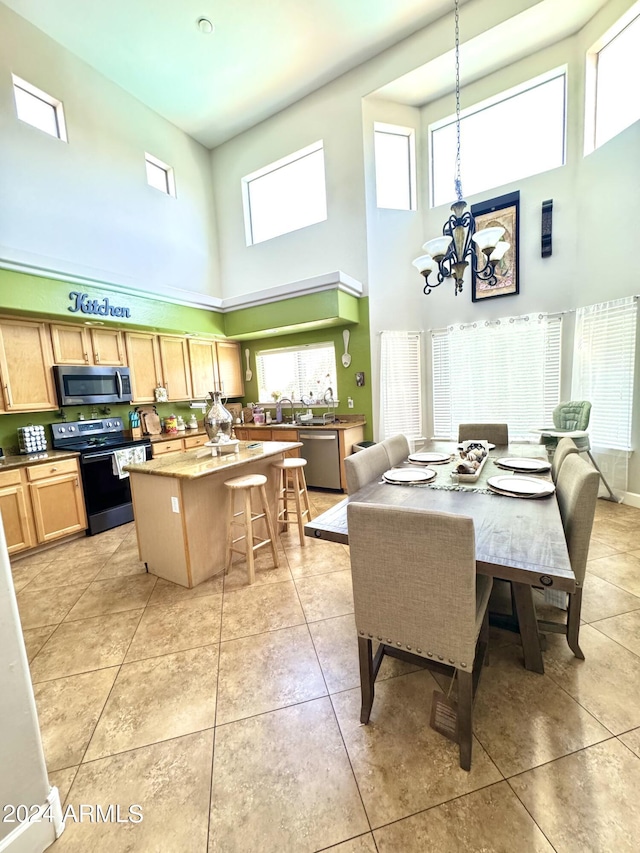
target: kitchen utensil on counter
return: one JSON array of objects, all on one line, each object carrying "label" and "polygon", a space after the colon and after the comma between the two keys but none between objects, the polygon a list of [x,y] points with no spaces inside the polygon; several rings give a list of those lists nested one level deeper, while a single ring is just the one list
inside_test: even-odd
[{"label": "kitchen utensil on counter", "polygon": [[351,356],[348,352],[349,341],[350,337],[350,333],[348,329],[343,330],[343,338],[345,351],[342,357],[342,364],[344,368],[348,368],[351,363]]},{"label": "kitchen utensil on counter", "polygon": [[144,434],[148,435],[161,434],[161,428],[160,419],[154,406],[143,406],[137,408]]},{"label": "kitchen utensil on counter", "polygon": [[41,425],[30,425],[17,428],[18,438],[20,453],[32,453],[47,450],[47,443],[45,435],[45,427]]},{"label": "kitchen utensil on counter", "polygon": [[187,425],[189,429],[198,429],[198,422],[196,417],[195,414],[192,414],[189,421]]},{"label": "kitchen utensil on counter", "polygon": [[164,431],[169,434],[174,434],[178,432],[177,418],[175,414],[172,414],[165,417],[164,422]]},{"label": "kitchen utensil on counter", "polygon": [[204,416],[204,426],[210,441],[217,442],[222,438],[226,441],[230,440],[233,422],[233,417],[229,411],[225,408],[221,401],[221,392],[217,391],[209,392],[209,397],[208,406]]},{"label": "kitchen utensil on counter", "polygon": [[250,382],[252,379],[252,372],[250,368],[250,350],[245,348],[246,367],[245,380]]}]

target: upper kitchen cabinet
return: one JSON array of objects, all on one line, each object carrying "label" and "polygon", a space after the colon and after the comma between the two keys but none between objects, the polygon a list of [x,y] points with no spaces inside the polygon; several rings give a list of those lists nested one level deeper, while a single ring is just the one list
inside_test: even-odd
[{"label": "upper kitchen cabinet", "polygon": [[101,329],[88,329],[84,326],[61,324],[54,324],[50,326],[55,363],[72,365],[97,364],[113,366],[121,366],[126,364],[123,335],[120,330],[107,328]]},{"label": "upper kitchen cabinet", "polygon": [[150,333],[134,332],[125,332],[126,348],[131,379],[133,400],[139,403],[155,403],[155,388],[162,383],[162,377],[160,355],[156,335]]},{"label": "upper kitchen cabinet", "polygon": [[19,320],[1,319],[0,324],[0,369],[2,385],[2,395],[1,410],[5,412],[28,412],[58,409],[52,373],[52,366],[54,362],[49,330],[46,324]]},{"label": "upper kitchen cabinet", "polygon": [[241,397],[244,393],[244,388],[240,348],[240,342],[224,340],[216,342],[216,347],[218,370],[219,388],[226,397]]},{"label": "upper kitchen cabinet", "polygon": [[159,342],[163,379],[162,383],[167,390],[168,400],[173,401],[187,400],[192,398],[192,386],[187,338],[167,336],[159,336]]}]

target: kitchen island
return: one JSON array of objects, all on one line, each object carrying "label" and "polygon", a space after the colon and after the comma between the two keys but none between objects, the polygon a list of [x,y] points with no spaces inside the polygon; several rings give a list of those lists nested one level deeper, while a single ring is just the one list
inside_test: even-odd
[{"label": "kitchen island", "polygon": [[[296,442],[264,441],[252,447],[250,442],[240,442],[238,452],[212,456],[209,448],[202,448],[126,466],[125,470],[129,471],[140,559],[146,564],[149,572],[180,585],[191,588],[224,570],[226,558],[226,524],[229,495],[223,482],[234,477],[247,474],[264,474],[268,480],[266,488],[271,512],[274,517],[277,482],[276,471],[270,466],[300,444]],[[267,535],[260,521],[256,532],[258,536]]]}]

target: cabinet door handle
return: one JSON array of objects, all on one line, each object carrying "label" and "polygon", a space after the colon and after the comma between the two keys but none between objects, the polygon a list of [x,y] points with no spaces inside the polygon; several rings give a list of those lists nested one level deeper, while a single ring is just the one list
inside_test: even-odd
[{"label": "cabinet door handle", "polygon": [[84,353],[85,362],[88,363],[89,363],[89,357],[87,352]]},{"label": "cabinet door handle", "polygon": [[76,476],[75,483],[76,488],[80,487],[79,486],[79,482],[77,477]]},{"label": "cabinet door handle", "polygon": [[54,466],[50,469],[52,473],[58,470],[58,468]]},{"label": "cabinet door handle", "polygon": [[100,359],[98,351],[94,353],[95,363],[98,364],[100,363]]},{"label": "cabinet door handle", "polygon": [[7,405],[10,409],[11,408],[13,407],[13,403],[11,393],[7,382],[4,386],[5,393]]}]

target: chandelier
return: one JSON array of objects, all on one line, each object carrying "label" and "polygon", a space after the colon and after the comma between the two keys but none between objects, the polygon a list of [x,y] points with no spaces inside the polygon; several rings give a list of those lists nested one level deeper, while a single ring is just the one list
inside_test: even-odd
[{"label": "chandelier", "polygon": [[[443,236],[428,241],[422,246],[426,253],[412,262],[425,279],[424,293],[428,295],[448,277],[455,278],[455,295],[462,291],[464,271],[470,262],[475,276],[490,285],[496,285],[495,267],[510,248],[510,244],[500,239],[506,230],[501,227],[492,227],[476,231],[474,218],[463,197],[461,179],[459,37],[459,0],[455,0],[455,57],[456,79],[455,87],[456,103],[456,172],[454,183],[457,200],[451,207],[452,214],[442,228]],[[437,272],[437,281],[429,282],[429,274]]]}]

